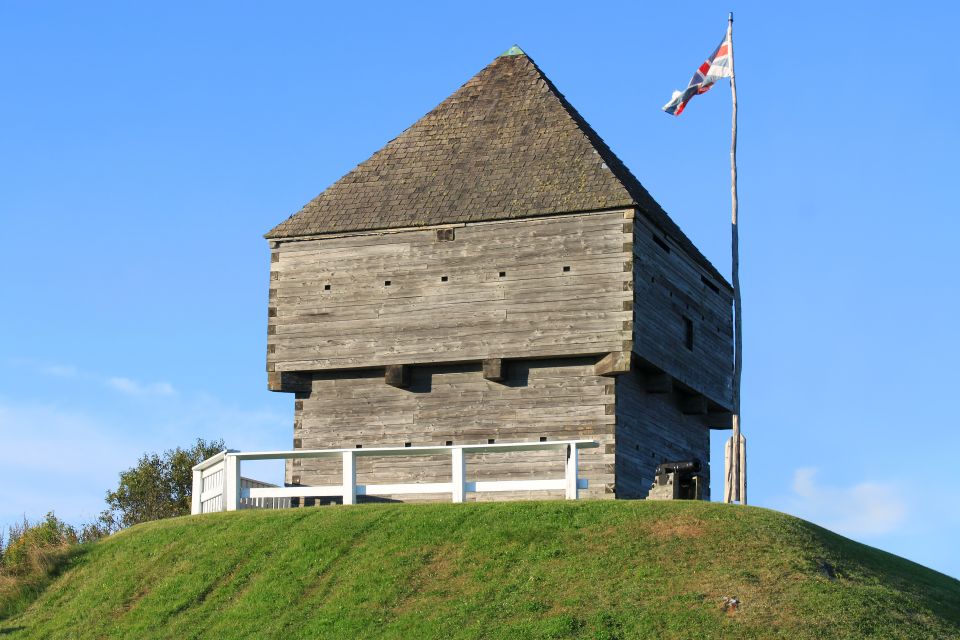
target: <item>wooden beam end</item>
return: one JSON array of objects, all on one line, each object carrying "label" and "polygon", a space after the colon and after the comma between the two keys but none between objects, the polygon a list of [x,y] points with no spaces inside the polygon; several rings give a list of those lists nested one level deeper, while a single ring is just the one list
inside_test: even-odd
[{"label": "wooden beam end", "polygon": [[410,366],[401,364],[399,365],[387,365],[385,368],[385,384],[395,387],[403,389],[410,387]]},{"label": "wooden beam end", "polygon": [[631,365],[631,352],[627,351],[622,351],[618,352],[610,352],[595,364],[595,375],[604,376],[614,376],[629,372]]},{"label": "wooden beam end", "polygon": [[482,364],[483,372],[483,377],[488,380],[496,382],[502,382],[507,378],[506,363],[503,359],[499,358],[484,359]]},{"label": "wooden beam end", "polygon": [[686,415],[706,415],[708,412],[708,401],[703,395],[688,395],[681,398],[679,404],[681,412]]},{"label": "wooden beam end", "polygon": [[305,393],[309,394],[311,390],[311,381],[309,376],[288,372],[282,372],[272,371],[268,373],[268,389],[271,391],[282,392]]},{"label": "wooden beam end", "polygon": [[706,417],[706,423],[709,428],[714,429],[732,429],[732,413],[720,411],[709,411]]}]

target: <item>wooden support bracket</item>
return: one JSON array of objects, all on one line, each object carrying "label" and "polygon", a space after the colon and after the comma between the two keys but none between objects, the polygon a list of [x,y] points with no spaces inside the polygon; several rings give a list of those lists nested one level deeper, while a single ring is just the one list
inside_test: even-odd
[{"label": "wooden support bracket", "polygon": [[309,394],[311,390],[311,381],[309,376],[288,372],[278,372],[274,371],[268,373],[268,389],[271,391],[284,392],[305,393]]},{"label": "wooden support bracket", "polygon": [[410,365],[387,365],[385,369],[385,384],[399,388],[408,388],[410,385]]},{"label": "wooden support bracket", "polygon": [[507,377],[507,370],[506,372],[507,363],[501,358],[484,359],[482,364],[483,370],[483,377],[488,380],[496,382],[503,382]]},{"label": "wooden support bracket", "polygon": [[651,372],[643,374],[643,383],[644,389],[647,393],[656,394],[667,394],[672,392],[673,388],[673,381],[671,375],[664,373],[656,373]]},{"label": "wooden support bracket", "polygon": [[618,352],[610,352],[595,364],[595,375],[606,376],[614,376],[629,372],[631,363],[631,351],[620,351]]},{"label": "wooden support bracket", "polygon": [[712,411],[707,414],[706,423],[709,428],[714,429],[732,429],[732,412]]},{"label": "wooden support bracket", "polygon": [[679,404],[681,412],[687,415],[706,415],[708,412],[708,401],[703,395],[688,395],[681,398]]}]

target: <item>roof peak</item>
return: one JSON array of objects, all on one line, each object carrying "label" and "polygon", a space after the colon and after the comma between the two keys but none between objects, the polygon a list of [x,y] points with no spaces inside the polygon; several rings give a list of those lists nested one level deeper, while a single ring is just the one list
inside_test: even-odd
[{"label": "roof peak", "polygon": [[270,240],[324,234],[523,218],[638,206],[658,229],[679,243],[718,280],[722,278],[608,146],[558,90],[529,56],[515,45],[466,82],[448,98],[266,235]]}]

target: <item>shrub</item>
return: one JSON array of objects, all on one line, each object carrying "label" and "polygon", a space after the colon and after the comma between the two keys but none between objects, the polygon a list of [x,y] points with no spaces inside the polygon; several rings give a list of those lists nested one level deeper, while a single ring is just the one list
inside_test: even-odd
[{"label": "shrub", "polygon": [[22,522],[9,526],[5,544],[0,539],[0,619],[17,612],[47,585],[76,550],[79,537],[74,528],[56,517],[51,511],[40,522],[32,523],[25,518]]},{"label": "shrub", "polygon": [[[199,438],[190,449],[177,448],[160,454],[154,453],[142,455],[136,466],[120,473],[119,488],[106,494],[106,500],[109,507],[100,517],[96,526],[108,532],[143,522],[190,514],[192,483],[192,467],[207,458],[225,449],[224,440],[205,441]],[[88,533],[98,533],[93,529]]]}]

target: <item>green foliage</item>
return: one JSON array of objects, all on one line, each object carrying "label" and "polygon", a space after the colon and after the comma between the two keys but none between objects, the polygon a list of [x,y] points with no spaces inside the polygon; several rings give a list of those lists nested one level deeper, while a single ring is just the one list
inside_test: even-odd
[{"label": "green foliage", "polygon": [[90,543],[101,539],[127,526],[152,520],[188,514],[190,510],[193,465],[225,449],[223,440],[207,442],[199,438],[191,448],[167,450],[164,454],[145,454],[134,467],[121,473],[118,489],[107,493],[106,500],[109,507],[94,521],[83,525],[79,532],[50,512],[41,522],[31,523],[27,520],[10,527],[6,539],[0,535],[0,620],[26,608],[38,596],[65,565],[85,551],[78,543]]},{"label": "green foliage", "polygon": [[35,569],[38,556],[50,550],[56,550],[78,543],[78,536],[75,529],[55,516],[54,512],[49,512],[43,520],[32,524],[25,518],[22,523],[9,526],[6,545],[0,545],[0,567],[6,574],[19,575],[31,572]]},{"label": "green foliage", "polygon": [[9,527],[5,541],[0,537],[0,619],[22,610],[30,601],[46,587],[65,561],[71,556],[78,541],[78,535],[75,529],[50,512],[40,522],[32,523],[25,518],[22,522]]},{"label": "green foliage", "polygon": [[[94,544],[23,613],[0,624],[0,636],[14,638],[355,638],[655,638],[659,639],[706,638],[960,638],[960,582],[890,554],[862,545],[790,516],[762,509],[696,502],[555,502],[525,503],[337,506],[277,511],[255,510],[181,518],[139,525]],[[724,597],[737,597],[740,606],[723,610]]]},{"label": "green foliage", "polygon": [[190,449],[177,448],[165,452],[161,455],[156,453],[144,454],[135,466],[121,473],[118,488],[107,493],[106,500],[109,508],[102,513],[97,523],[92,523],[85,532],[92,536],[149,521],[189,514],[192,488],[192,467],[207,458],[225,449],[224,440],[205,441],[199,438]]}]

